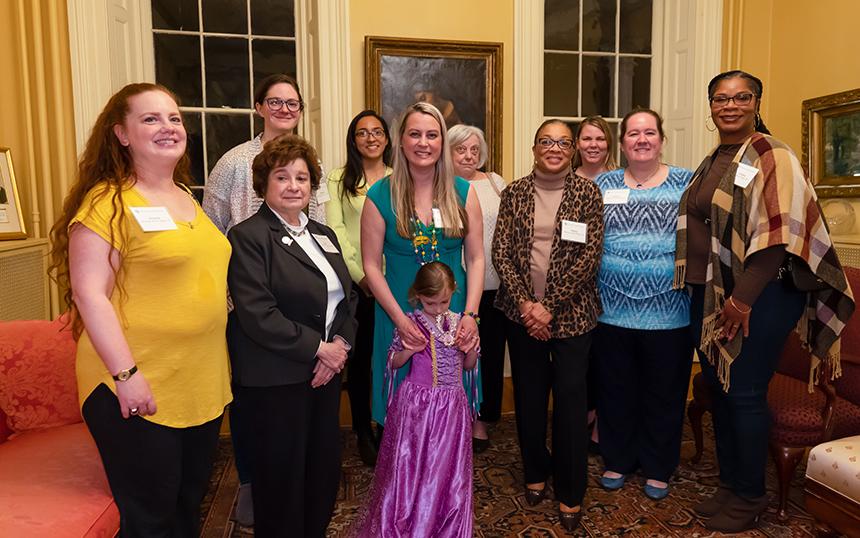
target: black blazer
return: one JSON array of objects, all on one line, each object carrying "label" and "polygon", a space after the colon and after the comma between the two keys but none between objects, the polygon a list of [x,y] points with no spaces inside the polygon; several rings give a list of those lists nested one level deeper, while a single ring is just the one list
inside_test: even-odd
[{"label": "black blazer", "polygon": [[[295,241],[288,245],[282,241],[288,234],[282,223],[264,202],[257,214],[230,229],[228,237],[233,249],[229,264],[228,283],[234,309],[228,316],[227,337],[234,382],[241,386],[257,387],[287,385],[309,381],[312,377],[319,343],[324,336],[327,301],[327,283],[324,275]],[[358,296],[352,288],[352,281],[342,254],[323,253],[339,277],[346,296],[338,305],[328,341],[338,334],[354,346],[357,324],[354,317]],[[332,229],[310,220],[306,232],[327,236],[340,252],[340,246]]]}]

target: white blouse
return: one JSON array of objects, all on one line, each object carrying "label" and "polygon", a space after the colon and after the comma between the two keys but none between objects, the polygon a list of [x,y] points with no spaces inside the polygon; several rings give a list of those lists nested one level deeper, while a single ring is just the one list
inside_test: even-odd
[{"label": "white blouse", "polygon": [[[492,241],[497,221],[500,201],[500,193],[507,185],[504,179],[497,174],[490,172],[487,179],[473,180],[469,183],[474,189],[478,197],[483,219],[483,244],[485,256],[485,267],[484,290],[495,290],[499,288],[500,280],[492,261]],[[496,189],[490,182],[495,183]]]}]

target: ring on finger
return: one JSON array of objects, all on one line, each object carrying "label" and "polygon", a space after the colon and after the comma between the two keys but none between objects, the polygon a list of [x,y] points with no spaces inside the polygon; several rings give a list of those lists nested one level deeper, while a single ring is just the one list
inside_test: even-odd
[{"label": "ring on finger", "polygon": [[137,407],[133,407],[135,408],[130,408],[129,411],[130,415],[138,415],[139,413],[139,408]]}]

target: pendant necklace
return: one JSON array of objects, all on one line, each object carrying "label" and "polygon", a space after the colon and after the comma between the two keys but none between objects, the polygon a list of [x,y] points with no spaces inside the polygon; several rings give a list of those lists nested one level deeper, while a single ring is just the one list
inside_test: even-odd
[{"label": "pendant necklace", "polygon": [[625,170],[625,173],[629,174],[631,181],[636,184],[635,189],[641,189],[661,170],[662,163],[658,163],[656,169],[643,180],[637,179],[629,169]]}]

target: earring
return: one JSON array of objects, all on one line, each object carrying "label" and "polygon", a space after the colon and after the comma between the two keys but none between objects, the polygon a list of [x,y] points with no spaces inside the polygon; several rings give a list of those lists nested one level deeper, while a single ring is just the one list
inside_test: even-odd
[{"label": "earring", "polygon": [[[707,114],[705,121],[705,125],[706,129],[710,132],[715,132],[717,129],[710,114],[708,116]],[[708,122],[710,119],[711,121],[710,126]]]},{"label": "earring", "polygon": [[757,111],[755,114],[754,120],[754,124],[756,128],[760,127],[760,126],[762,122],[760,113]]}]

